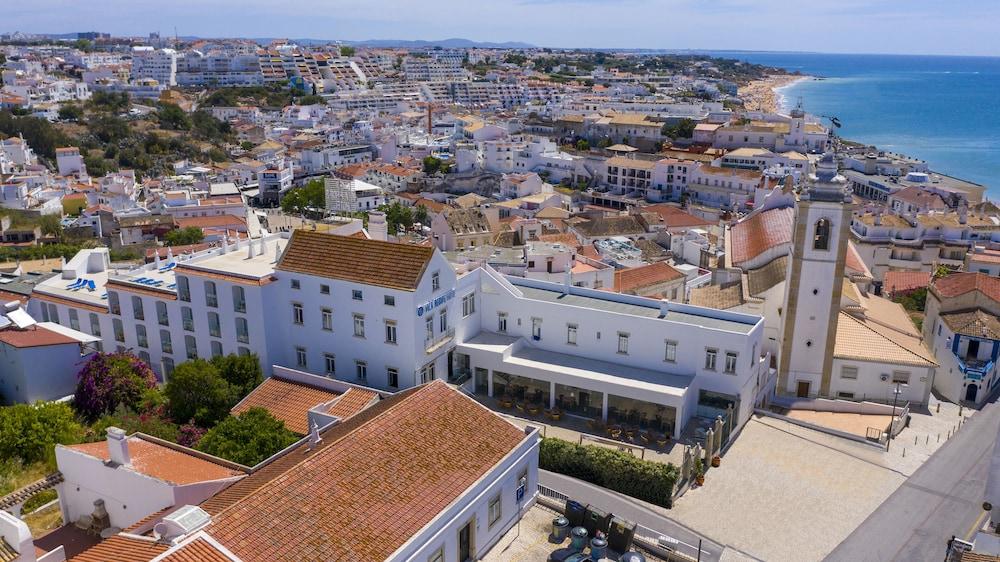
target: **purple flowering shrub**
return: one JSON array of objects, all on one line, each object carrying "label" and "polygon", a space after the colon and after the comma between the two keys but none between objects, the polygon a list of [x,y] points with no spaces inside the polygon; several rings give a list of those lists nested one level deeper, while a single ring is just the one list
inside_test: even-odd
[{"label": "purple flowering shrub", "polygon": [[88,420],[94,420],[106,414],[113,413],[121,406],[133,411],[139,410],[147,390],[155,388],[157,383],[155,374],[147,364],[132,354],[125,352],[97,353],[87,362],[78,374],[78,382],[74,400],[74,406],[80,416]]}]

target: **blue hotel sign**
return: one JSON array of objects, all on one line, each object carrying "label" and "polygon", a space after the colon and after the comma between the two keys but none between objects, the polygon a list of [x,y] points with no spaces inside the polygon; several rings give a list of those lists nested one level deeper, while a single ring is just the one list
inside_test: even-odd
[{"label": "blue hotel sign", "polygon": [[445,293],[428,302],[423,305],[417,307],[417,313],[418,317],[423,315],[425,312],[429,312],[441,306],[455,297],[455,290],[453,289]]}]

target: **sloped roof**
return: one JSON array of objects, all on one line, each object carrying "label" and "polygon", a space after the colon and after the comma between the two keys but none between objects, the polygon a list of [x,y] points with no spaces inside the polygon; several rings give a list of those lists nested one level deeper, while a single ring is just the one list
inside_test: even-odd
[{"label": "sloped roof", "polygon": [[342,418],[346,418],[351,416],[371,405],[379,397],[376,392],[369,390],[357,388],[350,388],[333,403],[327,411],[328,414]]},{"label": "sloped roof", "polygon": [[0,341],[15,348],[24,348],[39,347],[70,344],[78,344],[78,341],[63,334],[45,328],[36,324],[25,329],[17,329],[12,327],[0,330]]},{"label": "sloped roof", "polygon": [[887,271],[883,277],[883,287],[886,294],[891,295],[896,292],[901,291],[907,291],[921,288],[925,288],[929,286],[932,278],[932,273],[928,271]]},{"label": "sloped roof", "polygon": [[222,552],[215,546],[203,538],[197,538],[166,555],[160,562],[232,562],[231,558]]},{"label": "sloped roof", "polygon": [[392,402],[387,400],[372,408],[366,421],[345,432],[336,426],[323,433],[323,441],[333,441],[302,459],[298,450],[286,454],[300,461],[281,475],[271,479],[217,515],[205,531],[245,562],[284,560],[385,560],[525,440],[525,432],[440,381],[434,381]]},{"label": "sloped roof", "polygon": [[740,283],[734,283],[725,287],[718,285],[709,285],[692,289],[689,295],[689,304],[711,308],[724,310],[743,304],[742,287]]},{"label": "sloped roof", "polygon": [[455,208],[448,210],[445,214],[446,220],[450,230],[456,234],[466,234],[485,233],[490,231],[489,223],[485,216],[479,208]]},{"label": "sloped roof", "polygon": [[765,210],[730,227],[732,260],[735,265],[754,258],[769,249],[782,244],[790,244],[792,240],[794,209],[790,207]]},{"label": "sloped roof", "polygon": [[289,430],[303,436],[309,432],[307,417],[309,409],[337,398],[341,394],[313,386],[272,376],[259,385],[232,409],[231,413],[237,416],[254,407],[264,408],[277,419],[282,421]]},{"label": "sloped roof", "polygon": [[771,261],[767,264],[757,269],[748,272],[748,290],[750,295],[757,296],[772,288],[779,283],[785,281],[787,273],[788,261],[788,255],[783,255]]},{"label": "sloped roof", "polygon": [[869,278],[872,277],[871,272],[861,257],[856,247],[852,241],[848,241],[847,253],[845,259],[845,267],[849,273]]},{"label": "sloped roof", "polygon": [[1000,278],[993,277],[977,272],[964,272],[960,273],[953,273],[933,281],[932,288],[940,295],[947,298],[956,297],[974,290],[978,290],[992,300],[1000,302]]},{"label": "sloped roof", "polygon": [[408,291],[415,290],[434,253],[434,248],[341,236],[311,231],[295,230],[275,269]]},{"label": "sloped roof", "polygon": [[933,356],[919,337],[904,334],[875,322],[861,319],[845,312],[840,312],[837,327],[834,356],[845,359],[924,367],[930,367],[938,365]]},{"label": "sloped roof", "polygon": [[[205,458],[193,451],[168,446],[148,440],[138,435],[128,436],[127,441],[131,463],[128,468],[136,472],[171,484],[182,485],[226,479],[244,475],[244,472]],[[107,462],[110,458],[107,441],[101,441],[65,446],[70,449]]]},{"label": "sloped roof", "polygon": [[148,562],[168,550],[168,545],[150,538],[148,539],[117,534],[107,539],[71,558],[68,562]]},{"label": "sloped roof", "polygon": [[683,273],[664,262],[658,262],[653,264],[632,268],[623,269],[615,271],[614,284],[615,291],[626,292],[638,290],[646,287],[676,280],[684,277]]},{"label": "sloped roof", "polygon": [[940,317],[954,333],[973,337],[1000,340],[1000,320],[995,316],[980,309],[975,310],[941,314]]},{"label": "sloped roof", "polygon": [[572,227],[587,237],[601,237],[644,233],[645,229],[636,217],[629,215],[624,216],[602,217],[579,222]]},{"label": "sloped roof", "polygon": [[659,216],[659,221],[665,228],[680,228],[682,227],[695,228],[711,226],[712,222],[688,213],[677,207],[665,204],[648,205],[640,208],[643,213],[654,213]]}]

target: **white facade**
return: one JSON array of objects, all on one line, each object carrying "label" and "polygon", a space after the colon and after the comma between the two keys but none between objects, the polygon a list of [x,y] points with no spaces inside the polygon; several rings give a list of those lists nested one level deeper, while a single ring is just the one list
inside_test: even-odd
[{"label": "white facade", "polygon": [[169,87],[177,85],[176,75],[177,71],[177,53],[172,49],[155,49],[146,45],[132,48],[132,67],[131,80],[135,82],[141,80],[154,80],[160,85]]}]

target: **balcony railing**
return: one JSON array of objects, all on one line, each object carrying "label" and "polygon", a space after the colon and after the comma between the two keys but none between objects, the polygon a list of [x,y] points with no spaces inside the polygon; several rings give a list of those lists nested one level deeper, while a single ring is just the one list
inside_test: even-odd
[{"label": "balcony railing", "polygon": [[454,338],[454,328],[449,328],[444,332],[439,334],[435,337],[425,339],[425,350],[428,355],[436,351]]},{"label": "balcony railing", "polygon": [[957,357],[960,369],[967,379],[974,380],[982,380],[986,375],[992,371],[995,365],[993,360],[986,361],[975,359],[965,359]]}]

